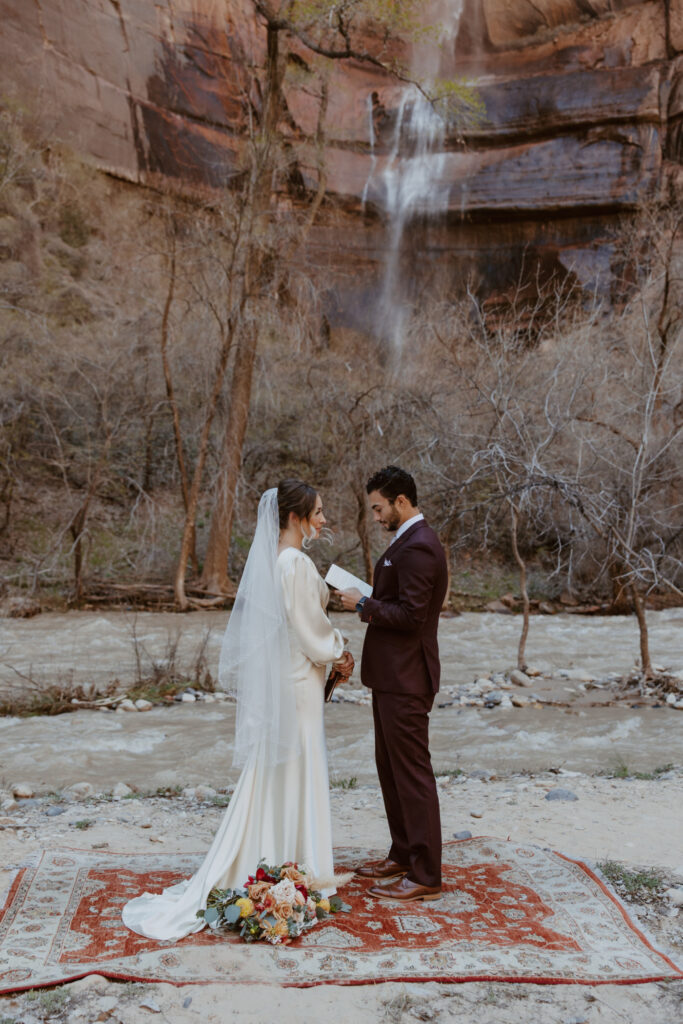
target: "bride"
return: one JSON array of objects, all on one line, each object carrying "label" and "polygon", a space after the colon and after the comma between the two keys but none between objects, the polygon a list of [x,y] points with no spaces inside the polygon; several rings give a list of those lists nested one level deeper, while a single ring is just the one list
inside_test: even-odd
[{"label": "bride", "polygon": [[234,761],[243,770],[212,845],[196,875],[157,894],[146,893],[123,906],[122,919],[127,928],[154,940],[176,940],[205,927],[195,914],[205,907],[211,888],[241,888],[263,858],[271,865],[292,861],[306,866],[317,879],[334,879],[327,760],[323,722],[325,665],[334,662],[344,679],[352,673],[353,659],[325,613],[329,591],[303,548],[318,536],[326,521],[316,489],[298,480],[286,480],[261,495],[256,531],[224,638],[219,665],[219,683],[237,698]]}]

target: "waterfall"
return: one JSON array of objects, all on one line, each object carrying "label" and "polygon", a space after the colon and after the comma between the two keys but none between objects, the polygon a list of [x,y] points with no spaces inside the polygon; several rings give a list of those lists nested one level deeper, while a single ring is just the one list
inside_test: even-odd
[{"label": "waterfall", "polygon": [[440,27],[438,31],[427,35],[412,47],[411,74],[423,89],[412,83],[403,88],[398,105],[390,150],[379,173],[372,99],[368,97],[369,135],[371,159],[370,172],[363,191],[363,204],[371,193],[374,202],[384,209],[387,219],[388,241],[386,261],[378,310],[378,331],[392,346],[395,356],[400,357],[403,347],[406,326],[411,310],[405,299],[406,289],[401,273],[401,257],[406,227],[415,216],[435,217],[448,209],[449,185],[444,176],[446,164],[446,123],[425,95],[439,77],[443,48],[454,45],[464,0],[432,0],[425,4],[427,24]]}]

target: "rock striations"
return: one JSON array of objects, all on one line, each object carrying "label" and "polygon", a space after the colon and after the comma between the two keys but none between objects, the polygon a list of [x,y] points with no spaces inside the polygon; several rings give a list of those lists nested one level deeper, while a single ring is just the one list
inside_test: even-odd
[{"label": "rock striations", "polygon": [[[683,0],[465,0],[457,31],[442,72],[475,82],[486,107],[485,118],[462,138],[445,136],[440,170],[448,201],[438,218],[411,231],[411,246],[426,256],[424,261],[448,287],[468,276],[490,290],[503,287],[532,253],[548,271],[571,269],[581,283],[591,286],[611,262],[610,231],[616,221],[656,188],[680,183],[683,158]],[[248,102],[256,102],[248,69],[262,55],[265,37],[250,0],[9,0],[0,0],[0,87],[36,92],[59,133],[102,168],[133,181],[216,187],[239,172]],[[337,279],[335,299],[338,318],[346,322],[363,315],[363,296],[372,303],[372,281],[379,281],[388,234],[377,166],[391,154],[402,88],[379,71],[348,62],[332,69],[325,131],[327,190],[334,199],[310,237],[311,252]],[[288,129],[297,140],[314,135],[316,106],[295,78],[287,87]],[[298,166],[297,187],[313,182],[313,170]]]}]

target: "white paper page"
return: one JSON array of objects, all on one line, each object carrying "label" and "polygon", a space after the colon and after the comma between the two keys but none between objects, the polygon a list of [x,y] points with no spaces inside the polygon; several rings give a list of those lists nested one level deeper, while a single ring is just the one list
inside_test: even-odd
[{"label": "white paper page", "polygon": [[370,597],[372,594],[372,586],[336,564],[332,564],[326,575],[325,580],[332,588],[340,590],[346,590],[354,588],[358,589],[363,596]]}]

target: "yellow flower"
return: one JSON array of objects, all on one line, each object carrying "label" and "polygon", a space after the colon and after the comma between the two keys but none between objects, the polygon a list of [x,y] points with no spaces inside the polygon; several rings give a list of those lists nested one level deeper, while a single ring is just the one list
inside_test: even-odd
[{"label": "yellow flower", "polygon": [[317,905],[323,912],[330,913],[330,904],[328,898],[322,898]]},{"label": "yellow flower", "polygon": [[278,921],[273,929],[273,934],[279,937],[284,937],[288,935],[288,927],[285,921]]},{"label": "yellow flower", "polygon": [[251,899],[243,897],[236,901],[236,905],[241,909],[241,917],[245,918],[250,916],[254,910],[254,905]]}]

